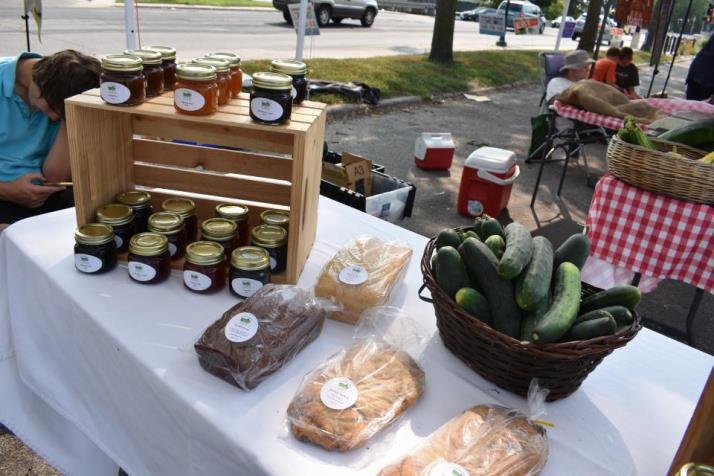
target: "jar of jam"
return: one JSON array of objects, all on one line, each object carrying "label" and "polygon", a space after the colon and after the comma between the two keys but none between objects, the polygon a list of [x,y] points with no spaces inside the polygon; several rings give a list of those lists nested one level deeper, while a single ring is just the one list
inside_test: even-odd
[{"label": "jar of jam", "polygon": [[223,248],[220,244],[209,241],[197,241],[188,245],[186,249],[186,259],[183,270],[183,276],[184,286],[188,289],[195,292],[205,294],[214,292],[224,287],[227,275],[227,266]]},{"label": "jar of jam", "polygon": [[306,64],[300,61],[292,60],[273,60],[271,63],[271,71],[288,75],[292,77],[292,85],[291,94],[294,104],[299,104],[308,98],[308,82],[306,78],[307,70]]},{"label": "jar of jam", "polygon": [[280,226],[289,232],[289,227],[290,217],[288,211],[278,210],[266,210],[260,213],[261,224],[270,225]]},{"label": "jar of jam", "polygon": [[243,246],[248,245],[250,241],[249,226],[248,221],[249,211],[247,206],[229,203],[216,205],[216,217],[225,218],[234,221],[238,228],[238,242],[239,246]]},{"label": "jar of jam", "polygon": [[213,52],[206,55],[208,57],[215,57],[229,61],[230,67],[231,89],[232,98],[238,98],[242,90],[243,74],[240,66],[241,60],[239,56],[233,53],[219,52]]},{"label": "jar of jam", "polygon": [[292,109],[292,98],[291,94],[292,82],[292,78],[287,75],[279,73],[263,72],[259,72],[254,74],[252,78],[253,84],[253,89],[250,95],[250,117],[255,121],[271,125],[281,124],[289,121]]},{"label": "jar of jam", "polygon": [[165,200],[162,204],[162,210],[164,211],[176,213],[183,219],[185,225],[187,242],[191,242],[196,241],[198,232],[198,223],[196,215],[196,205],[192,200],[185,198],[173,198]]},{"label": "jar of jam", "polygon": [[167,91],[173,90],[175,81],[176,65],[176,48],[165,46],[158,46],[153,45],[144,48],[161,52],[162,58],[161,65],[164,76],[164,89]]},{"label": "jar of jam", "polygon": [[133,212],[135,233],[140,233],[148,230],[148,218],[153,213],[151,201],[151,195],[147,192],[134,190],[121,193],[117,195],[116,199],[118,203],[129,206]]},{"label": "jar of jam", "polygon": [[161,64],[162,61],[160,52],[153,50],[143,49],[124,50],[125,54],[138,57],[142,59],[143,73],[145,77],[145,83],[146,97],[154,97],[160,95],[164,89],[164,76]]},{"label": "jar of jam", "polygon": [[148,222],[148,230],[151,232],[161,234],[167,237],[169,253],[172,260],[180,259],[184,256],[187,240],[185,226],[182,218],[177,213],[169,212],[157,212],[150,216]]},{"label": "jar of jam", "polygon": [[230,290],[232,294],[244,299],[250,297],[265,285],[269,283],[271,274],[270,267],[270,259],[266,250],[258,247],[248,246],[235,249],[231,256],[231,266],[229,276]]},{"label": "jar of jam", "polygon": [[113,105],[126,106],[133,106],[143,103],[145,99],[145,80],[141,58],[129,55],[106,55],[101,60],[100,89],[100,96],[106,102]]},{"label": "jar of jam", "polygon": [[117,264],[116,247],[113,230],[110,225],[98,223],[91,223],[80,226],[75,232],[75,239],[74,254],[75,268],[82,273],[93,274],[103,273],[114,268]]},{"label": "jar of jam", "polygon": [[131,208],[122,204],[110,204],[102,207],[98,210],[96,216],[99,223],[111,225],[113,229],[117,251],[122,252],[127,250],[130,238],[135,234],[135,229],[133,219],[133,213]]},{"label": "jar of jam", "polygon": [[287,232],[283,227],[272,225],[260,225],[252,228],[251,236],[253,245],[266,249],[270,257],[270,264],[271,272],[275,274],[285,271],[287,263]]},{"label": "jar of jam", "polygon": [[218,89],[218,105],[224,105],[228,103],[231,96],[231,81],[229,63],[228,61],[220,58],[200,57],[193,60],[194,64],[213,66],[216,69]]},{"label": "jar of jam", "polygon": [[201,226],[201,235],[202,240],[206,240],[217,243],[222,245],[225,251],[226,260],[229,259],[233,250],[238,247],[238,234],[237,225],[231,220],[223,218],[212,218],[204,221]]},{"label": "jar of jam", "polygon": [[218,104],[218,96],[219,92],[216,69],[212,66],[208,65],[188,64],[178,64],[176,71],[176,82],[174,88],[174,103],[175,109],[179,112],[191,115],[209,115],[216,112]]},{"label": "jar of jam", "polygon": [[153,284],[161,282],[165,280],[169,277],[171,270],[171,259],[169,253],[169,244],[167,238],[163,235],[155,233],[146,232],[137,234],[132,237],[129,244],[128,265],[128,269],[130,278],[135,281],[144,284]]}]

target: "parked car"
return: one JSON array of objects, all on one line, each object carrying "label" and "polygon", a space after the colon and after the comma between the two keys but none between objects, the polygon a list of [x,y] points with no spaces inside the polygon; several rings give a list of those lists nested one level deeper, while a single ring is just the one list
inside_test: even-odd
[{"label": "parked car", "polygon": [[[376,0],[314,0],[314,6],[317,23],[321,27],[327,26],[331,20],[336,24],[341,23],[343,19],[358,19],[364,27],[371,27],[378,12],[378,5]],[[300,0],[272,0],[274,8],[281,11],[286,22],[292,25],[292,20],[288,8],[288,4],[299,3]]]},{"label": "parked car", "polygon": [[[508,17],[506,21],[506,28],[513,28],[515,18],[520,17],[536,17],[539,21],[539,33],[542,34],[544,32],[546,21],[539,6],[526,0],[512,0],[509,5]],[[500,15],[504,15],[507,1],[505,0],[500,3],[497,12]]]},{"label": "parked car", "polygon": [[[551,27],[556,28],[560,28],[560,25],[563,20],[562,16],[560,16],[551,21]],[[573,22],[576,20],[571,16],[566,16],[564,21],[566,22],[571,21],[569,22]]]},{"label": "parked car", "polygon": [[496,10],[492,8],[484,7],[480,7],[475,9],[461,12],[460,17],[461,20],[479,22],[479,17],[481,13],[488,14],[495,14]]},{"label": "parked car", "polygon": [[[582,34],[587,18],[586,14],[582,14],[576,21],[572,36],[572,39],[575,40],[579,39]],[[602,41],[609,45],[611,42],[611,22],[614,23],[614,20],[608,18],[605,27],[603,34]],[[603,15],[599,15],[598,31],[603,25]]]}]

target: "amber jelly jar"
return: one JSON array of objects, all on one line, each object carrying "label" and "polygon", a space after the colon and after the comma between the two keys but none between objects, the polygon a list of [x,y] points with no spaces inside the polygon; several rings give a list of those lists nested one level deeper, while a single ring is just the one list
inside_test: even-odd
[{"label": "amber jelly jar", "polygon": [[168,46],[160,46],[152,45],[145,48],[151,50],[159,51],[162,56],[161,66],[164,74],[164,89],[167,91],[173,90],[175,81],[176,65],[176,49]]},{"label": "amber jelly jar", "polygon": [[205,294],[216,292],[225,286],[227,274],[225,256],[223,246],[217,243],[209,241],[198,241],[188,245],[186,249],[186,259],[183,270],[183,276],[184,286],[193,292]]},{"label": "amber jelly jar", "polygon": [[240,67],[241,61],[240,57],[236,54],[224,52],[213,52],[206,55],[208,57],[212,57],[223,59],[229,61],[230,65],[231,93],[233,99],[238,98],[242,89],[243,74]]},{"label": "amber jelly jar", "polygon": [[91,223],[80,226],[75,232],[75,243],[74,250],[75,268],[82,273],[91,274],[100,274],[112,269],[117,265],[116,247],[113,230],[110,225],[98,223]]},{"label": "amber jelly jar", "polygon": [[128,269],[130,278],[135,281],[144,284],[153,284],[161,282],[165,280],[169,277],[171,269],[171,260],[168,248],[169,243],[166,237],[160,234],[147,232],[134,235],[130,241],[128,259]]},{"label": "amber jelly jar", "polygon": [[129,55],[106,55],[101,60],[100,89],[100,97],[108,104],[119,106],[133,106],[143,103],[146,96],[145,87],[145,78],[141,58]]},{"label": "amber jelly jar", "polygon": [[253,89],[250,95],[250,117],[255,121],[265,124],[276,125],[285,123],[290,119],[292,108],[292,98],[291,94],[292,82],[292,78],[286,74],[267,72],[258,72],[253,75]]},{"label": "amber jelly jar", "polygon": [[223,59],[214,57],[201,57],[193,59],[193,64],[212,66],[216,69],[218,89],[218,105],[223,105],[227,104],[231,97],[231,82],[229,62]]},{"label": "amber jelly jar", "polygon": [[217,112],[219,90],[216,70],[213,66],[194,64],[178,64],[176,71],[176,81],[174,89],[174,107],[178,112],[191,115],[209,115]]},{"label": "amber jelly jar", "polygon": [[246,246],[234,250],[231,256],[231,265],[229,277],[230,281],[230,292],[240,298],[244,299],[250,297],[265,285],[269,283],[271,278],[270,259],[268,252],[263,248],[251,246]]},{"label": "amber jelly jar", "polygon": [[157,212],[150,216],[148,222],[148,230],[151,232],[161,234],[167,237],[169,253],[172,260],[176,260],[182,258],[185,253],[185,249],[188,242],[187,240],[185,226],[183,219],[177,213],[169,212]]},{"label": "amber jelly jar", "polygon": [[231,254],[234,249],[238,247],[238,232],[237,225],[231,220],[223,218],[212,218],[204,221],[201,226],[201,231],[202,239],[220,244],[224,249],[226,260],[230,259]]},{"label": "amber jelly jar", "polygon": [[253,228],[251,232],[252,244],[265,249],[268,253],[270,257],[270,263],[271,273],[275,274],[280,273],[285,271],[287,263],[287,231],[282,227],[271,225],[261,225]]},{"label": "amber jelly jar", "polygon": [[148,218],[153,213],[151,201],[151,196],[148,192],[135,190],[121,193],[116,197],[116,201],[121,204],[129,206],[133,212],[135,233],[147,232],[148,228]]},{"label": "amber jelly jar", "polygon": [[242,205],[227,203],[216,205],[216,213],[217,217],[224,218],[231,220],[238,226],[238,246],[244,246],[248,245],[250,241],[249,226],[248,222],[249,214],[249,210],[247,206]]},{"label": "amber jelly jar", "polygon": [[196,241],[198,232],[198,221],[196,215],[196,205],[192,200],[185,198],[171,198],[162,202],[162,210],[165,211],[176,213],[182,218],[186,227],[186,232],[187,242],[191,242]]},{"label": "amber jelly jar", "polygon": [[120,204],[109,204],[100,208],[97,212],[96,217],[98,222],[112,226],[114,234],[114,238],[116,245],[117,251],[122,252],[127,250],[130,238],[135,234],[134,218],[132,209],[126,205]]},{"label": "amber jelly jar", "polygon": [[300,61],[292,60],[273,60],[271,63],[271,72],[280,73],[288,75],[292,78],[292,84],[291,95],[294,104],[299,104],[308,98],[308,80],[306,79],[307,69],[306,64]]}]

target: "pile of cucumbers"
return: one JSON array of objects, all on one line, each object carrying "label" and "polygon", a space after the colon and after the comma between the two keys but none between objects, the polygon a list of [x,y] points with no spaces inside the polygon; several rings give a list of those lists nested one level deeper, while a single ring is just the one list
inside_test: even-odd
[{"label": "pile of cucumbers", "polygon": [[641,297],[639,289],[628,285],[614,287],[587,297],[581,301],[581,283],[580,272],[589,254],[590,240],[583,234],[573,235],[555,250],[547,238],[540,236],[532,237],[528,229],[516,221],[503,228],[496,219],[485,216],[476,219],[472,228],[446,229],[439,233],[435,241],[436,252],[431,258],[431,271],[437,283],[445,293],[467,312],[500,332],[517,339],[541,344],[582,340],[613,334],[632,325],[634,319],[633,312]]}]

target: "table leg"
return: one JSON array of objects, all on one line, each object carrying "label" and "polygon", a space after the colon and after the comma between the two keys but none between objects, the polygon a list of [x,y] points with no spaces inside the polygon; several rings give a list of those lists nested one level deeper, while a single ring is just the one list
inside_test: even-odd
[{"label": "table leg", "polygon": [[686,321],[686,329],[687,341],[690,346],[694,347],[694,337],[692,332],[693,330],[694,319],[698,310],[700,304],[703,297],[704,291],[700,288],[696,288],[695,294],[690,306],[687,316]]}]

